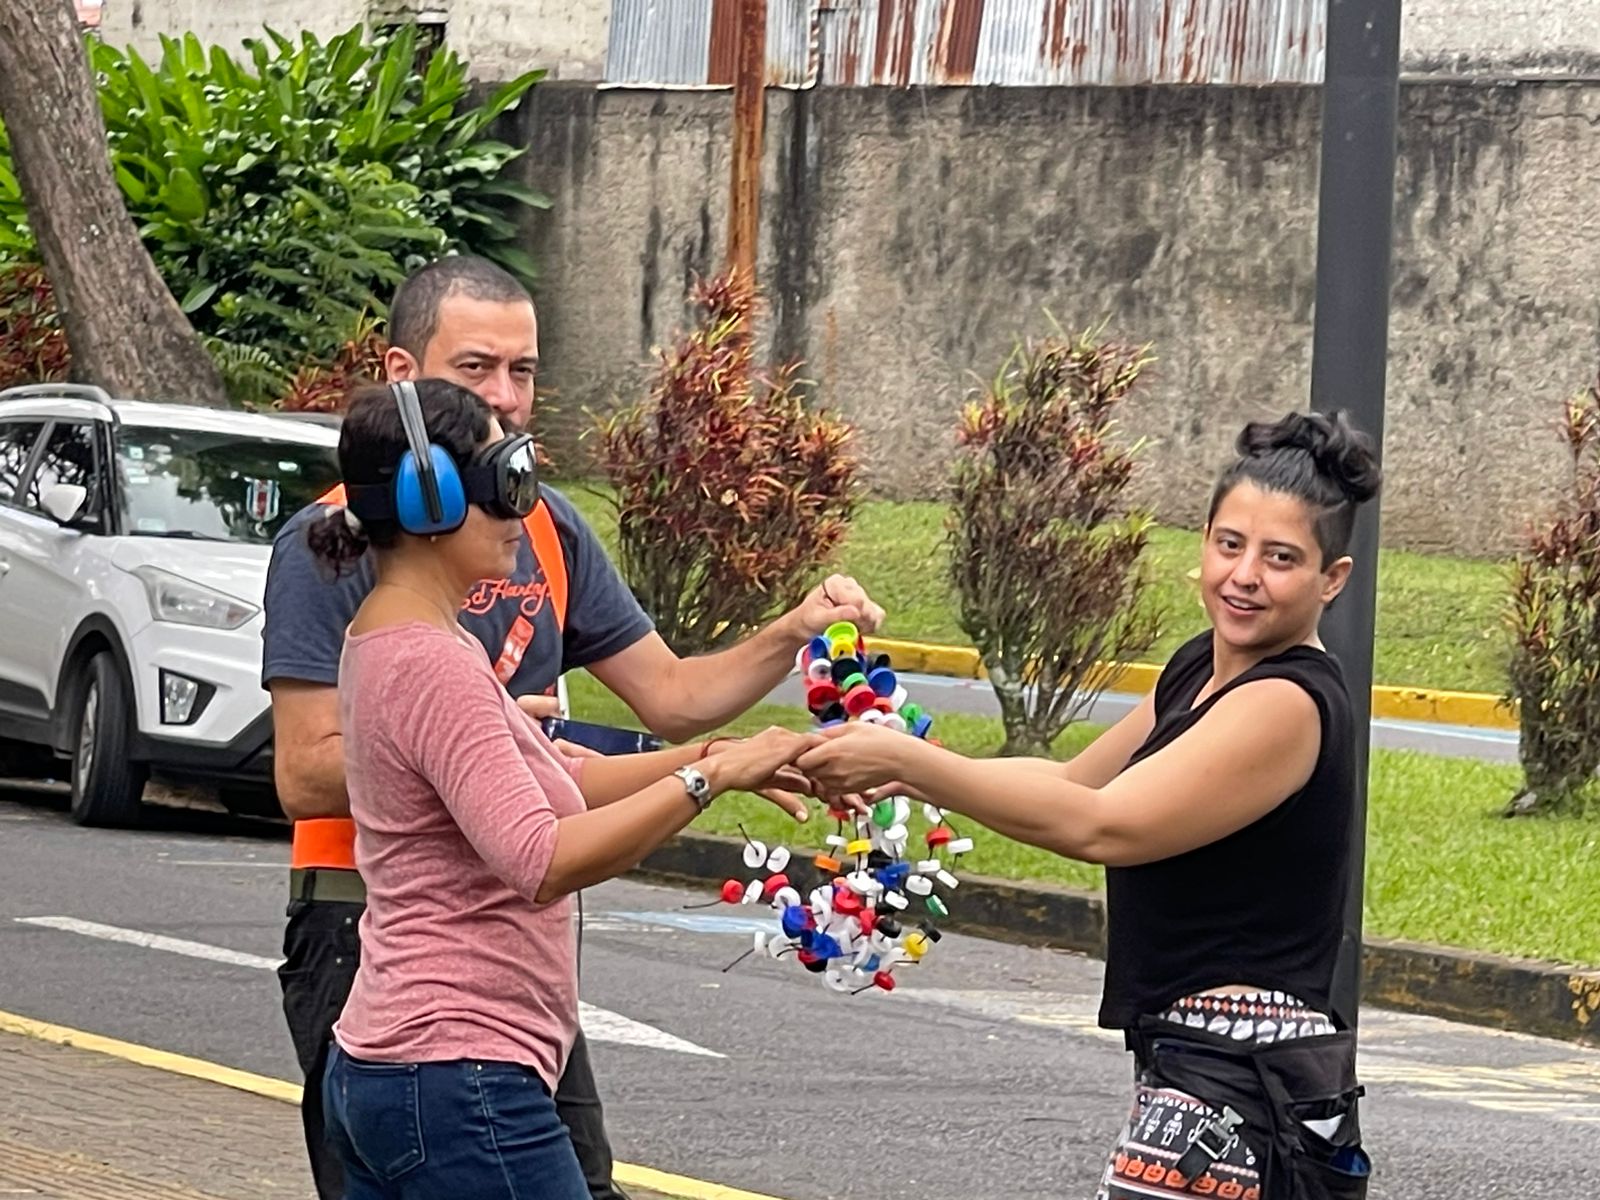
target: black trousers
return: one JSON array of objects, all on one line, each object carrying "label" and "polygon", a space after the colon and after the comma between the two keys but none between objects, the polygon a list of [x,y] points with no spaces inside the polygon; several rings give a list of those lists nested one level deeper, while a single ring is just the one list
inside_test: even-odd
[{"label": "black trousers", "polygon": [[[355,902],[291,900],[284,942],[284,963],[279,970],[285,1016],[305,1080],[302,1117],[313,1176],[320,1200],[344,1200],[344,1183],[341,1165],[327,1138],[321,1084],[332,1040],[332,1029],[350,993],[359,961],[358,923],[364,906]],[[568,1130],[593,1200],[629,1200],[612,1181],[613,1161],[585,1038],[580,1030],[554,1098],[558,1114]]]}]

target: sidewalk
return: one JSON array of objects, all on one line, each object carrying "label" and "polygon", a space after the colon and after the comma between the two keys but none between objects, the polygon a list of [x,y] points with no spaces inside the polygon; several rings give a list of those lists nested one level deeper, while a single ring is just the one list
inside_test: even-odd
[{"label": "sidewalk", "polygon": [[[305,1159],[299,1115],[293,1105],[217,1084],[130,1063],[117,1057],[0,1031],[0,1197],[34,1200],[306,1200],[314,1195]],[[661,1194],[628,1188],[635,1200],[667,1200]]]}]

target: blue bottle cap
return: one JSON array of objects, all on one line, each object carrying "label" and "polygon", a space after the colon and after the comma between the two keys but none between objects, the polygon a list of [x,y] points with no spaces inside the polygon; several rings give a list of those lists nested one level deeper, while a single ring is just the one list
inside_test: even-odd
[{"label": "blue bottle cap", "polygon": [[911,733],[918,738],[924,738],[931,727],[932,723],[932,716],[925,714],[919,716],[911,729]]},{"label": "blue bottle cap", "polygon": [[819,635],[811,639],[808,647],[813,658],[828,658],[831,646],[826,638]]},{"label": "blue bottle cap", "polygon": [[807,929],[807,910],[799,905],[792,905],[785,908],[781,917],[781,927],[785,936],[791,939],[800,938]]},{"label": "blue bottle cap", "polygon": [[878,696],[887,698],[893,695],[897,682],[894,672],[885,667],[881,667],[872,670],[867,677],[868,682],[874,692]]}]

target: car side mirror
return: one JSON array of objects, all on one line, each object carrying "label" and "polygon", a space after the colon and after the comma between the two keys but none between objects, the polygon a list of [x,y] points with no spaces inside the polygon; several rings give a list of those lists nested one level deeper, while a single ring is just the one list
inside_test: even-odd
[{"label": "car side mirror", "polygon": [[79,485],[58,483],[49,487],[41,496],[41,508],[62,525],[68,525],[81,514],[88,497],[87,489]]}]

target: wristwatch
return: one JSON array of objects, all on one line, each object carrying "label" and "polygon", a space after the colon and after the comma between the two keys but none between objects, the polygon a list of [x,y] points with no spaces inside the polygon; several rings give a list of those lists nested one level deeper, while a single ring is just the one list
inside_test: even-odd
[{"label": "wristwatch", "polygon": [[702,772],[691,766],[683,766],[672,773],[683,782],[687,794],[699,811],[704,812],[713,798],[710,786]]}]

